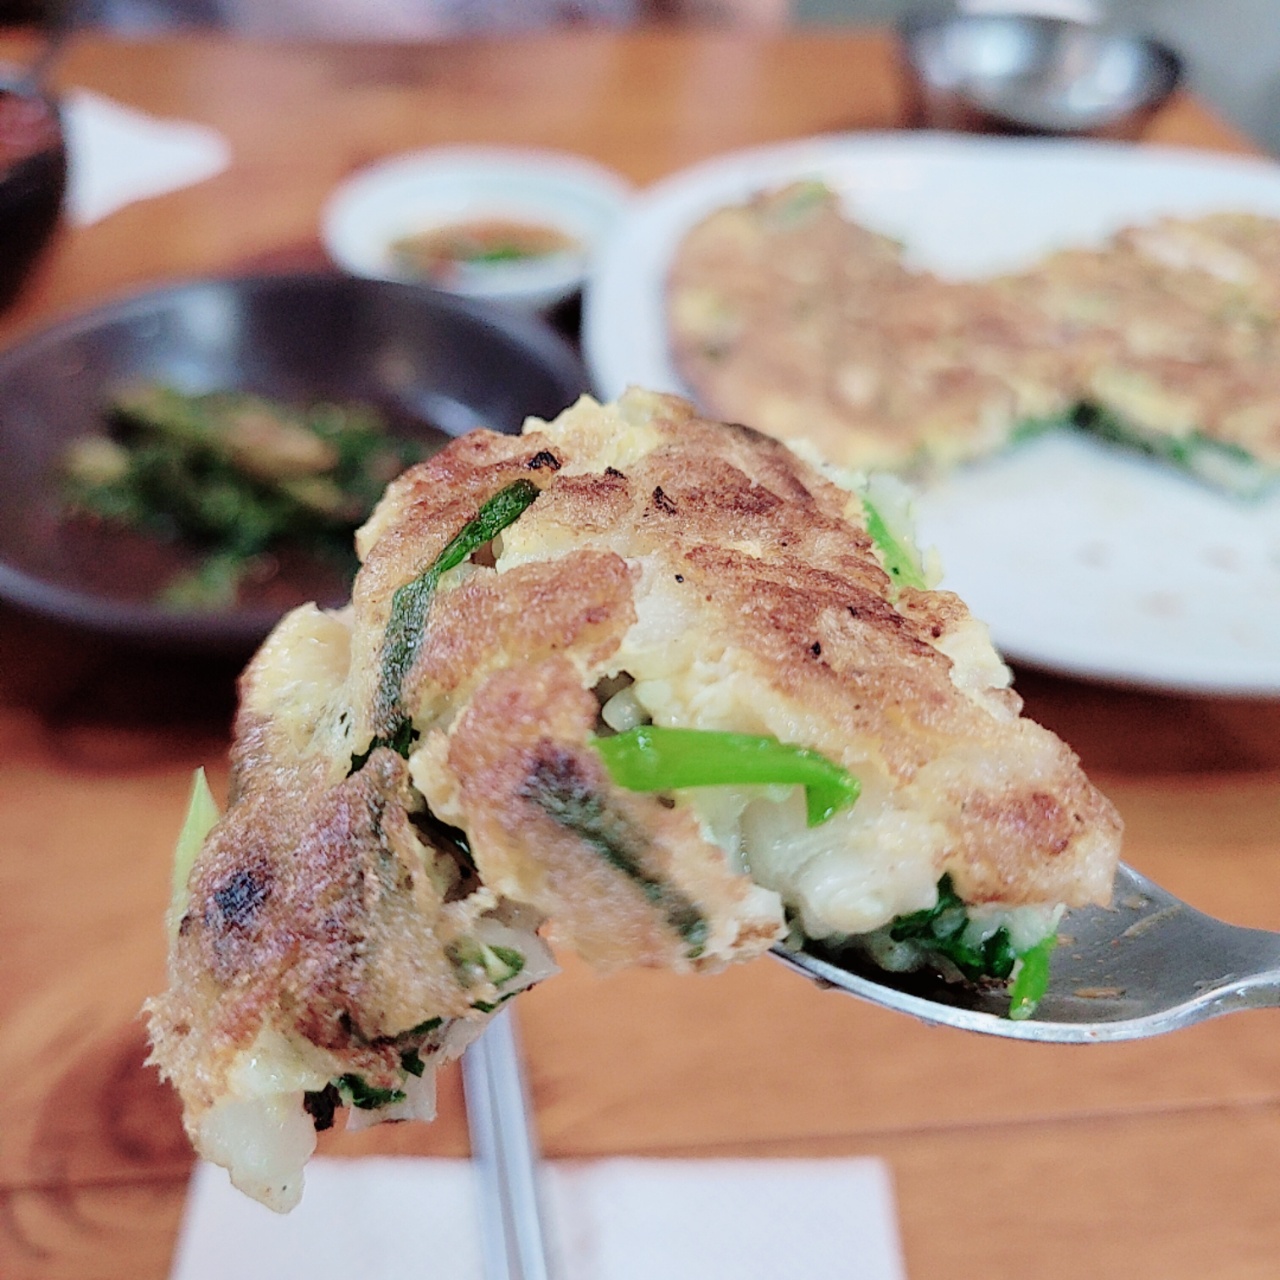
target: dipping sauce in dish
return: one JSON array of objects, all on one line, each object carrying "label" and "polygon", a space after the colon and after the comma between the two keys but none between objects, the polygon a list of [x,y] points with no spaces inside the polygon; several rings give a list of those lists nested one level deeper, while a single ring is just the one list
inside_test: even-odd
[{"label": "dipping sauce in dish", "polygon": [[578,240],[558,228],[545,224],[494,217],[476,219],[434,227],[395,241],[391,246],[392,257],[398,267],[414,275],[440,282],[449,282],[465,269],[501,264],[505,265],[544,260],[555,255],[580,251],[582,247]]},{"label": "dipping sauce in dish", "polygon": [[616,225],[629,200],[629,187],[619,176],[574,154],[522,148],[444,146],[388,157],[355,174],[339,185],[326,205],[322,219],[323,243],[334,263],[351,274],[376,279],[427,283],[438,289],[496,303],[530,314],[552,309],[582,288],[589,262]]}]

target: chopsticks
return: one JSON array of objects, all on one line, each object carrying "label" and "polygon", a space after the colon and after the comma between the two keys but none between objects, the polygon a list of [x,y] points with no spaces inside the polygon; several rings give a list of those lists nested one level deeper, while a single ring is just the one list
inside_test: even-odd
[{"label": "chopsticks", "polygon": [[496,1014],[482,1036],[467,1049],[462,1062],[467,1114],[473,1161],[479,1182],[485,1280],[554,1280],[554,1271],[549,1264],[537,1183],[538,1155],[513,1013],[509,1007]]}]

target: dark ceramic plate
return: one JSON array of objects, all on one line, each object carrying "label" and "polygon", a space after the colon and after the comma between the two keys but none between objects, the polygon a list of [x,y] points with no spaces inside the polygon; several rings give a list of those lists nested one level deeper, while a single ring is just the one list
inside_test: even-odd
[{"label": "dark ceramic plate", "polygon": [[153,644],[215,650],[247,649],[262,638],[285,609],[312,598],[331,606],[346,600],[346,587],[282,559],[274,579],[234,611],[184,615],[156,605],[156,594],[173,573],[195,562],[191,549],[145,536],[64,519],[57,465],[68,440],[104,430],[104,408],[120,386],[143,379],[163,381],[185,391],[246,390],[299,405],[326,399],[374,405],[395,431],[437,444],[479,425],[515,434],[527,415],[553,416],[588,387],[573,349],[542,323],[421,287],[331,275],[280,275],[188,282],[123,299],[56,325],[0,355],[0,599],[76,625]]}]

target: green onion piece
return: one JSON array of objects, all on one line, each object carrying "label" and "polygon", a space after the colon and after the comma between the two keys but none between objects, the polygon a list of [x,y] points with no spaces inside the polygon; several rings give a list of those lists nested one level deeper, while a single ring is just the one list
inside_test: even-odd
[{"label": "green onion piece", "polygon": [[482,947],[483,963],[489,979],[496,984],[506,982],[518,975],[525,966],[524,956],[515,949],[495,945]]},{"label": "green onion piece", "polygon": [[1212,486],[1246,499],[1256,499],[1277,480],[1277,474],[1244,448],[1234,443],[1215,439],[1198,430],[1179,435],[1143,428],[1105,407],[1090,403],[1078,405],[1073,418],[1074,425],[1085,433],[1117,446],[1159,459]]},{"label": "green onion piece", "polygon": [[1018,959],[1011,943],[1008,929],[1003,926],[977,944],[966,942],[965,936],[970,920],[967,906],[955,891],[950,875],[945,872],[938,884],[938,899],[933,907],[895,918],[889,928],[890,939],[899,942],[912,942],[923,950],[949,960],[968,981],[979,982],[990,979],[1003,981],[1009,978]]},{"label": "green onion piece", "polygon": [[630,791],[653,792],[700,786],[794,784],[805,786],[809,827],[817,826],[857,800],[861,786],[856,778],[818,752],[784,743],[772,737],[726,732],[642,725],[611,737],[595,739],[594,744],[614,782]]},{"label": "green onion piece", "polygon": [[665,916],[667,923],[687,943],[687,955],[691,960],[703,955],[710,927],[699,906],[682,889],[653,875],[648,868],[652,840],[596,790],[591,779],[579,772],[573,756],[552,754],[534,762],[524,794],[561,828],[577,837],[609,865],[633,881],[649,902]]},{"label": "green onion piece", "polygon": [[862,501],[866,522],[866,529],[880,554],[885,570],[896,585],[924,589],[926,584],[913,550],[898,540],[890,531],[880,512],[864,495]]},{"label": "green onion piece", "polygon": [[350,1105],[363,1110],[373,1110],[405,1100],[405,1091],[398,1089],[387,1089],[369,1085],[359,1074],[349,1073],[339,1077],[335,1083],[343,1099]]},{"label": "green onion piece", "polygon": [[497,263],[530,260],[550,256],[550,251],[525,248],[516,243],[495,245],[487,248],[478,248],[460,255],[461,260],[473,264]]},{"label": "green onion piece", "polygon": [[1023,1020],[1031,1017],[1048,988],[1050,972],[1050,957],[1057,944],[1057,936],[1052,934],[1022,954],[1010,988],[1011,1003],[1009,1017],[1014,1020]]},{"label": "green onion piece", "polygon": [[396,1037],[398,1041],[426,1035],[440,1027],[444,1021],[442,1017],[432,1017],[414,1026]]},{"label": "green onion piece", "polygon": [[766,209],[766,217],[772,225],[785,229],[800,223],[823,206],[833,195],[831,188],[819,180],[808,180],[796,184],[793,188],[787,191],[784,198],[774,206]]},{"label": "green onion piece", "polygon": [[361,767],[376,746],[389,746],[407,758],[413,734],[410,720],[401,704],[401,689],[420,652],[429,611],[440,578],[516,521],[541,492],[531,481],[521,478],[484,503],[475,517],[466,523],[424,572],[395,591],[383,642],[381,670],[375,709],[375,737],[366,751],[353,757],[352,772]]},{"label": "green onion piece", "polygon": [[182,918],[185,913],[188,899],[188,883],[194,861],[205,840],[220,816],[203,768],[197,768],[193,777],[187,810],[175,847],[172,879],[171,902],[168,921],[171,936],[176,936]]},{"label": "green onion piece", "polygon": [[496,1002],[474,1001],[471,1006],[474,1009],[486,1014],[494,1012],[499,1006],[520,993],[518,992],[508,992],[501,995]]},{"label": "green onion piece", "polygon": [[1064,430],[1072,426],[1072,420],[1069,414],[1060,414],[1055,416],[1026,418],[1019,421],[1010,433],[1009,438],[1010,444],[1018,444],[1041,438],[1056,430]]},{"label": "green onion piece", "polygon": [[454,965],[465,970],[482,972],[485,978],[495,985],[501,985],[518,975],[525,966],[525,958],[520,952],[512,948],[497,945],[475,944],[467,939],[449,948],[449,956]]}]

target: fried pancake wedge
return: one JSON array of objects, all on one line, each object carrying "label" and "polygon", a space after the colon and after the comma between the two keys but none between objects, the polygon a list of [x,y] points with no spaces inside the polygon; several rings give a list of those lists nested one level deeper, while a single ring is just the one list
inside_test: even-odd
[{"label": "fried pancake wedge", "polygon": [[754,426],[786,440],[807,439],[833,461],[861,468],[947,467],[1000,449],[1021,422],[1061,417],[1073,406],[1056,324],[1018,292],[1000,290],[983,281],[951,282],[904,264],[901,246],[845,216],[838,193],[814,180],[763,192],[746,203],[717,209],[692,227],[678,246],[668,275],[666,309],[673,361],[683,378],[709,412]]},{"label": "fried pancake wedge", "polygon": [[[531,421],[520,438],[476,431],[395,480],[357,540],[363,563],[347,610],[298,609],[283,620],[243,675],[228,808],[209,833],[175,900],[169,989],[149,1004],[154,1059],[178,1088],[196,1148],[230,1168],[237,1185],[278,1209],[295,1203],[314,1134],[341,1105],[366,1118],[429,1116],[433,1069],[462,1050],[503,1000],[554,971],[549,943],[575,950],[603,971],[636,964],[705,972],[755,957],[796,932],[837,945],[872,938],[956,895],[973,946],[1003,938],[1012,959],[1051,933],[1062,906],[1107,901],[1120,839],[1120,819],[1057,737],[1022,716],[1006,669],[959,598],[925,586],[918,565],[892,532],[894,497],[749,429],[702,420],[684,400],[634,391],[612,406],[585,399],[551,423]],[[620,744],[655,771],[649,783],[620,766]],[[684,759],[644,757],[674,739]],[[836,800],[813,805],[818,780]]]},{"label": "fried pancake wedge", "polygon": [[785,439],[808,439],[842,465],[928,472],[989,455],[1037,428],[1072,423],[1110,441],[1155,456],[1229,493],[1255,497],[1280,478],[1280,220],[1240,212],[1164,219],[1123,228],[1099,247],[1060,249],[1014,275],[952,281],[905,265],[899,247],[846,216],[837,193],[812,180],[761,193],[743,204],[716,209],[689,229],[676,248],[667,283],[666,312],[673,362],[706,411],[750,424]]}]

